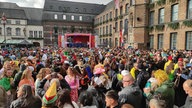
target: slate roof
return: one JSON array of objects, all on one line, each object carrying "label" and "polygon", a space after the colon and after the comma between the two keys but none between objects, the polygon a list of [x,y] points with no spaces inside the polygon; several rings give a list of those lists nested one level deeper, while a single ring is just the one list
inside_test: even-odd
[{"label": "slate roof", "polygon": [[96,15],[101,13],[104,10],[105,6],[106,5],[96,4],[87,3],[77,2],[66,1],[52,0],[45,0],[44,9],[44,11],[62,12],[65,13],[73,13],[88,14],[92,14]]},{"label": "slate roof", "polygon": [[27,18],[23,9],[16,4],[14,3],[0,2],[0,18],[3,13],[4,13],[7,18],[10,19],[27,19]]},{"label": "slate roof", "polygon": [[29,8],[25,7],[27,8],[23,8],[24,10],[28,20],[28,24],[31,25],[41,25],[42,23],[42,19],[43,9],[37,8]]},{"label": "slate roof", "polygon": [[115,4],[113,0],[107,4],[104,11],[106,11],[115,7]]}]

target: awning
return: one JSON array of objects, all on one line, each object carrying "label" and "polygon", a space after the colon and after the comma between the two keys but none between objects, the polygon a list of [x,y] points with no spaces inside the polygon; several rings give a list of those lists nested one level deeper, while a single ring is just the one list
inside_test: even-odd
[{"label": "awning", "polygon": [[4,43],[4,39],[0,39],[0,44]]},{"label": "awning", "polygon": [[7,39],[6,44],[11,44],[24,45],[32,45],[32,43],[30,41],[26,40],[8,40]]}]

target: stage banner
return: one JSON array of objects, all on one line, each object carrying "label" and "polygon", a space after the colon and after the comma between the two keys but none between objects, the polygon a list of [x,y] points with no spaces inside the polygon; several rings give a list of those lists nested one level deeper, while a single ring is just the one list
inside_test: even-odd
[{"label": "stage banner", "polygon": [[91,48],[95,47],[95,36],[93,34],[91,37]]},{"label": "stage banner", "polygon": [[63,47],[64,49],[65,45],[65,37],[66,36],[62,35],[61,40],[61,47]]},{"label": "stage banner", "polygon": [[62,35],[59,35],[58,38],[58,47],[63,47],[61,46],[62,44],[62,40],[61,42]]}]

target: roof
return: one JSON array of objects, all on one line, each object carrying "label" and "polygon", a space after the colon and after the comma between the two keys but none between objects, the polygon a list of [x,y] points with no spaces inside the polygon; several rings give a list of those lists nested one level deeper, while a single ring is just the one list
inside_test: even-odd
[{"label": "roof", "polygon": [[44,11],[62,12],[63,13],[75,13],[88,14],[92,14],[96,15],[101,13],[104,10],[105,6],[106,5],[96,4],[87,3],[75,2],[67,1],[51,0],[45,0],[44,9]]},{"label": "roof", "polygon": [[4,2],[0,2],[0,8],[13,9],[21,9],[21,7],[19,7],[16,3]]},{"label": "roof", "polygon": [[2,8],[4,9],[0,8],[0,15],[2,15],[4,13],[7,18],[10,19],[27,19],[26,15],[25,14],[24,10],[18,9],[20,10],[16,9],[8,9]]},{"label": "roof", "polygon": [[23,8],[25,12],[26,16],[28,20],[27,24],[28,23],[30,25],[40,25],[43,23],[41,22],[42,20],[43,9],[35,8]]},{"label": "roof", "polygon": [[114,1],[113,0],[107,4],[104,10],[105,11],[109,10],[115,7]]}]

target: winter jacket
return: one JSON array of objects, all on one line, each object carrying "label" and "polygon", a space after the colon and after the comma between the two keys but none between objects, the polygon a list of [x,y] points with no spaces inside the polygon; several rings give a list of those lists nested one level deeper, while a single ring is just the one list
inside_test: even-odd
[{"label": "winter jacket", "polygon": [[126,87],[122,89],[119,93],[119,100],[118,100],[120,104],[121,105],[125,103],[127,103],[133,105],[134,108],[142,108],[142,97],[143,99],[142,94],[142,92],[140,88],[136,84],[132,84],[132,85]]},{"label": "winter jacket", "polygon": [[153,92],[155,93],[148,93],[147,96],[148,101],[149,100],[155,97],[158,98],[163,99],[161,100],[165,100],[166,104],[166,108],[173,108],[174,103],[175,93],[173,86],[173,83],[169,81],[164,82],[160,87],[159,87]]},{"label": "winter jacket", "polygon": [[192,108],[192,97],[190,97],[188,96],[185,102],[184,108]]}]

